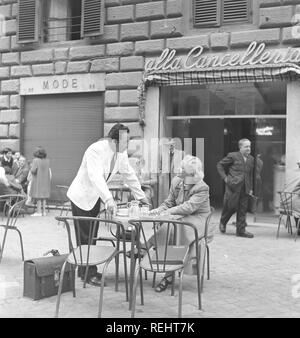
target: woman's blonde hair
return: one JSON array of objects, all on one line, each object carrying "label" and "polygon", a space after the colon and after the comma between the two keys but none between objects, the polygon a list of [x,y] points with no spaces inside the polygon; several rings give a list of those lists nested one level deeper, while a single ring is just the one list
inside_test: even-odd
[{"label": "woman's blonde hair", "polygon": [[194,169],[194,175],[195,179],[200,180],[198,181],[203,180],[204,176],[203,167],[201,160],[197,157],[190,155],[186,155],[181,162],[181,166],[189,165],[190,166]]}]

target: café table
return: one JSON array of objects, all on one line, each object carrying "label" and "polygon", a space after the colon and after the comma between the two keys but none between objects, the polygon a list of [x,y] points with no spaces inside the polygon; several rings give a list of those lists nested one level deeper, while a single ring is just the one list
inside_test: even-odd
[{"label": "caf\u00e9 table", "polygon": [[135,228],[130,225],[129,222],[130,220],[134,220],[138,221],[147,219],[148,220],[152,220],[156,222],[166,223],[174,221],[179,220],[184,216],[180,215],[169,215],[165,216],[161,215],[156,216],[148,215],[141,215],[133,217],[133,216],[123,216],[116,214],[118,215],[111,216],[113,220],[121,222],[126,230],[131,230],[131,234],[130,261],[129,287],[129,309],[131,309],[131,305],[133,292],[133,287],[135,268],[135,254],[136,240]]}]

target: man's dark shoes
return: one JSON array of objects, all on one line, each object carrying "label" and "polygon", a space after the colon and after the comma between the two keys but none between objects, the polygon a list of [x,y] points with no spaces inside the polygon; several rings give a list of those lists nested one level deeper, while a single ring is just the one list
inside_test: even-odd
[{"label": "man's dark shoes", "polygon": [[224,225],[221,221],[219,224],[219,229],[221,233],[225,233],[226,231],[226,225]]},{"label": "man's dark shoes", "polygon": [[[99,287],[101,287],[102,283],[102,274],[98,273],[97,274],[89,278],[88,279],[88,284]],[[103,285],[106,286],[106,284]]]},{"label": "man's dark shoes", "polygon": [[246,231],[241,231],[243,232],[238,232],[237,231],[236,236],[241,237],[248,238],[252,238],[255,236],[251,233]]}]

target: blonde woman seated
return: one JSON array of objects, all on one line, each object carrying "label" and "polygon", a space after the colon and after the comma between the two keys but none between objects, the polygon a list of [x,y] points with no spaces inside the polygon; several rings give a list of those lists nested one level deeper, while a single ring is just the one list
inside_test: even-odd
[{"label": "blonde woman seated", "polygon": [[[172,180],[168,198],[162,203],[160,207],[151,211],[150,214],[167,215],[183,215],[181,221],[185,221],[194,224],[197,228],[199,237],[201,237],[204,233],[206,219],[210,212],[209,186],[203,181],[204,175],[202,165],[202,163],[199,158],[190,155],[186,155],[181,162],[181,164],[178,175]],[[194,236],[193,232],[178,228],[177,231],[178,245],[184,245],[190,243]],[[161,292],[167,289],[168,285],[171,284],[172,279],[172,275],[165,275],[155,288],[156,292]],[[165,243],[165,237],[166,235],[162,229],[158,234],[159,244]],[[184,273],[192,274],[194,269],[193,266],[193,261],[191,261]],[[213,229],[212,227],[207,231],[212,240],[213,234]],[[151,246],[151,239],[149,241]]]}]

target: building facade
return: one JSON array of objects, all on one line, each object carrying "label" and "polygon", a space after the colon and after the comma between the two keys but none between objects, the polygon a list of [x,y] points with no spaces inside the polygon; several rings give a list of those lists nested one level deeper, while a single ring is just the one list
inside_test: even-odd
[{"label": "building facade", "polygon": [[215,168],[216,162],[228,152],[236,149],[237,140],[244,137],[251,139],[255,151],[264,162],[263,181],[268,182],[258,188],[263,203],[262,210],[274,207],[276,197],[275,190],[281,187],[286,178],[294,178],[300,156],[299,139],[300,122],[298,108],[300,104],[300,84],[298,75],[300,32],[297,27],[300,16],[300,0],[72,0],[1,0],[0,11],[2,27],[0,41],[1,62],[0,71],[0,147],[9,146],[14,150],[20,150],[30,157],[35,145],[43,145],[53,160],[54,183],[69,184],[78,168],[83,152],[87,145],[105,135],[115,122],[120,121],[128,125],[134,139],[130,145],[134,148],[142,137],[151,145],[144,156],[153,167],[159,167],[160,156],[151,140],[166,137],[175,137],[182,141],[186,138],[193,140],[184,146],[184,150],[200,156],[204,163],[206,179],[210,186],[213,203],[221,203],[223,187]]}]

